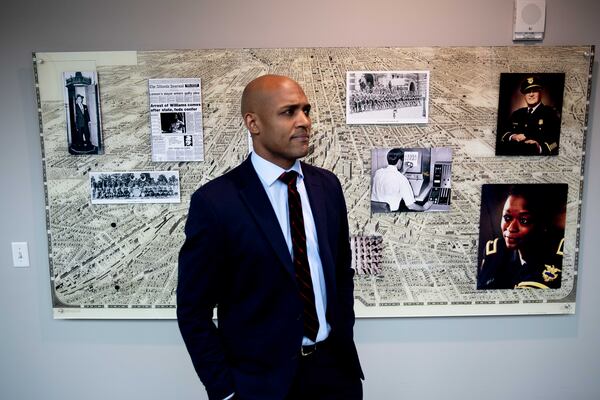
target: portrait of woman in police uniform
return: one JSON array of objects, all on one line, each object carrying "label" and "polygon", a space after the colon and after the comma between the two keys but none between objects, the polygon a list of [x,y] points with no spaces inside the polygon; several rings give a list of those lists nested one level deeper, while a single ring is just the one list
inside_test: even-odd
[{"label": "portrait of woman in police uniform", "polygon": [[567,184],[488,184],[483,185],[480,230],[480,240],[477,279],[477,289],[520,289],[524,288],[555,289],[561,286],[564,238],[565,212],[567,197]]}]

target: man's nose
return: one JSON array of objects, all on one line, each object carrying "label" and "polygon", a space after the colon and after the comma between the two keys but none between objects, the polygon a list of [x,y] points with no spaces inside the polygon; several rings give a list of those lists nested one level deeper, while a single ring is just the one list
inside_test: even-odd
[{"label": "man's nose", "polygon": [[297,125],[299,126],[303,126],[307,127],[307,128],[311,126],[311,121],[310,116],[306,114],[303,112],[298,112],[299,115],[297,119]]}]

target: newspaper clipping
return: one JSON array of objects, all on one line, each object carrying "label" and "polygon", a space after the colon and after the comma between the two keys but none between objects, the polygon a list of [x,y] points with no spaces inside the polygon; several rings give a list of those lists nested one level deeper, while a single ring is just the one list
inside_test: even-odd
[{"label": "newspaper clipping", "polygon": [[202,113],[201,84],[200,78],[174,78],[172,79],[149,79],[149,87],[152,152],[152,160],[157,162],[170,161],[204,161]]}]

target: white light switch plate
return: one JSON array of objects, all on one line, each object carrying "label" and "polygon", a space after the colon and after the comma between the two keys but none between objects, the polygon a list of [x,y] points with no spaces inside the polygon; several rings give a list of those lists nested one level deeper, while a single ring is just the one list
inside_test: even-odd
[{"label": "white light switch plate", "polygon": [[13,263],[14,267],[30,267],[29,261],[28,246],[27,242],[12,242],[12,247]]}]

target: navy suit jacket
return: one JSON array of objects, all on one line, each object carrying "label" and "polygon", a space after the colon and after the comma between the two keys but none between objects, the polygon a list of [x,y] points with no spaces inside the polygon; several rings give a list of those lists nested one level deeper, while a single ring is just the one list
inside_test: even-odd
[{"label": "navy suit jacket", "polygon": [[[185,230],[186,239],[179,256],[179,276],[177,292],[177,312],[179,327],[195,368],[211,399],[222,399],[235,391],[242,399],[282,399],[287,394],[296,370],[303,334],[302,305],[298,295],[292,259],[274,211],[249,158],[236,168],[203,186],[193,194]],[[327,319],[332,328],[329,339],[343,366],[351,375],[363,377],[353,339],[353,279],[346,206],[339,181],[331,172],[302,163],[305,185],[314,217],[327,292]],[[217,306],[218,328],[212,321],[214,306]]]}]

